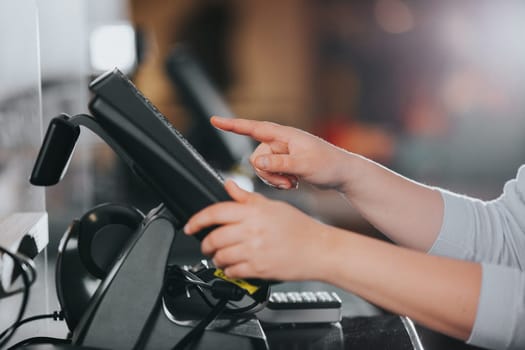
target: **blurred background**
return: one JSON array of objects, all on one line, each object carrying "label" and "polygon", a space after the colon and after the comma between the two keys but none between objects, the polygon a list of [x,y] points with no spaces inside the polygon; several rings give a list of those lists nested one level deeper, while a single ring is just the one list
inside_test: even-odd
[{"label": "blurred background", "polygon": [[[274,121],[304,129],[350,151],[362,154],[416,180],[485,199],[498,197],[505,181],[513,177],[525,158],[525,39],[525,1],[457,0],[422,1],[410,0],[214,0],[202,1],[180,0],[37,0],[32,3],[38,16],[40,72],[31,74],[32,87],[38,73],[42,77],[41,106],[44,130],[50,118],[62,113],[74,114],[87,112],[89,82],[104,71],[118,66],[184,135],[200,144],[198,148],[210,162],[227,173],[231,170],[202,137],[207,131],[184,94],[184,88],[166,67],[177,52],[183,52],[187,60],[199,66],[233,116]],[[71,220],[96,204],[110,201],[131,203],[146,212],[157,203],[98,138],[86,131],[82,135],[68,173],[61,184],[46,190],[46,208],[49,214],[50,236],[49,255],[55,254],[59,240]],[[381,237],[337,195],[302,187],[300,192],[285,193],[268,189],[252,178],[255,189],[290,202],[327,223]],[[1,75],[0,92],[11,91],[9,103],[23,103],[28,91],[19,92],[17,76]],[[0,175],[6,175],[6,167],[0,164]],[[24,61],[20,59],[18,69],[24,71]],[[0,114],[0,123],[7,120],[6,114]],[[198,247],[187,250],[196,255]]]},{"label": "blurred background", "polygon": [[[525,24],[525,3],[518,1],[493,2],[488,0],[434,1],[387,0],[363,1],[339,0],[223,0],[195,1],[142,0],[83,1],[47,0],[36,2],[39,15],[44,120],[62,112],[73,114],[86,111],[89,98],[87,84],[93,77],[116,66],[126,73],[153,103],[184,133],[198,133],[192,125],[192,111],[188,109],[166,67],[174,48],[182,46],[202,68],[234,115],[254,119],[275,121],[305,129],[351,151],[362,154],[417,180],[486,199],[494,198],[523,161],[524,138],[525,44],[521,37]],[[64,184],[48,190],[47,202],[51,223],[57,221],[57,230],[72,218],[96,203],[111,200],[130,200],[128,189],[114,158],[95,137],[83,133],[84,148],[79,148]],[[298,200],[328,222],[346,227],[362,224],[334,194],[318,193]]]}]

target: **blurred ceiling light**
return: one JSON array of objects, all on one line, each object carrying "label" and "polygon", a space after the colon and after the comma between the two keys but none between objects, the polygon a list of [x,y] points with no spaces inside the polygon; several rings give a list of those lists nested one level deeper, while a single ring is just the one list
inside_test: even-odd
[{"label": "blurred ceiling light", "polygon": [[136,58],[135,35],[134,30],[130,24],[114,24],[112,25],[103,25],[94,29],[90,38],[90,55],[91,65],[95,72],[103,72],[117,67],[125,73],[131,72],[136,62]]},{"label": "blurred ceiling light", "polygon": [[378,24],[385,32],[396,34],[403,33],[411,30],[414,26],[414,16],[409,6],[401,0],[378,0],[375,5],[374,12],[375,17]]}]

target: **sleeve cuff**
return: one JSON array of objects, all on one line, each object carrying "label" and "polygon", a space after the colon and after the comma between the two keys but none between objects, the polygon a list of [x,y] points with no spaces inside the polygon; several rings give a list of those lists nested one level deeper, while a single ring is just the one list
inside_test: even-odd
[{"label": "sleeve cuff", "polygon": [[523,272],[517,269],[499,265],[482,264],[482,282],[476,318],[468,343],[492,349],[525,349],[525,322],[525,309],[524,305],[525,291],[525,276]]},{"label": "sleeve cuff", "polygon": [[471,220],[469,220],[471,199],[467,197],[456,194],[440,189],[440,191],[444,204],[443,222],[439,233],[434,243],[428,252],[429,254],[442,256],[461,259],[471,259],[474,255],[472,251],[471,237],[473,229]]}]

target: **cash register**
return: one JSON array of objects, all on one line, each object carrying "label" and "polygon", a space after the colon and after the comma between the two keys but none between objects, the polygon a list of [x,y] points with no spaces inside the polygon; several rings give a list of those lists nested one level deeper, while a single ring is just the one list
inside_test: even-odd
[{"label": "cash register", "polygon": [[[284,293],[271,295],[271,282],[261,280],[232,280],[206,261],[200,261],[191,266],[170,265],[168,257],[174,246],[174,240],[188,219],[196,212],[213,203],[231,199],[223,187],[223,179],[190,144],[141,93],[125,75],[116,69],[99,76],[90,85],[93,97],[89,105],[90,115],[60,115],[51,120],[31,175],[31,184],[39,186],[50,186],[58,183],[64,175],[83,125],[102,138],[159,199],[160,205],[144,215],[135,209],[124,205],[106,204],[95,207],[73,222],[60,244],[56,270],[57,294],[71,333],[70,345],[49,344],[27,345],[26,349],[223,349],[268,349],[268,341],[260,321],[280,323],[306,319],[313,304],[324,310],[322,322],[333,322],[341,319],[341,302],[335,294],[304,294]],[[283,317],[282,305],[295,300],[296,308]],[[197,239],[203,240],[210,228],[196,234]]]}]

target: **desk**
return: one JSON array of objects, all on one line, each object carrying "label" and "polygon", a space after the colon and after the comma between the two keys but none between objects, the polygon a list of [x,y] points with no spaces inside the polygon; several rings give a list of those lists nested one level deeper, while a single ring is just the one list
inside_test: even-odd
[{"label": "desk", "polygon": [[394,315],[379,315],[377,316],[346,317],[338,324],[282,326],[264,327],[268,340],[270,350],[304,349],[309,350],[341,350],[345,349],[360,350],[368,349],[411,350],[423,350],[416,335],[415,339],[409,335],[413,334],[407,328],[401,317]]},{"label": "desk", "polygon": [[[265,329],[270,350],[344,350],[348,349],[355,350],[380,350],[384,349],[393,350],[423,350],[423,348],[415,346],[413,340],[409,337],[406,329],[400,317],[393,315],[350,318],[344,318],[340,324],[334,324],[299,326],[275,326]],[[64,349],[59,347],[44,347],[34,346],[30,349]],[[227,347],[225,350],[234,348]],[[85,348],[80,346],[79,350]]]}]

